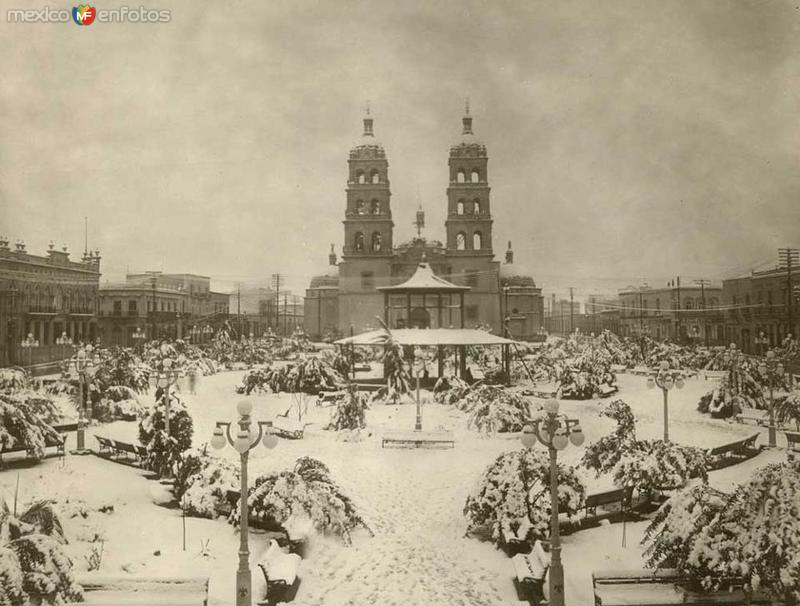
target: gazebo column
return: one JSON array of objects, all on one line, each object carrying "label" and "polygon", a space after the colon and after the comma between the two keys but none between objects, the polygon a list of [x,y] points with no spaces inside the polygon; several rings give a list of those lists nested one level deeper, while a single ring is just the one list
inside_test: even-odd
[{"label": "gazebo column", "polygon": [[444,358],[443,360],[444,352],[444,347],[441,345],[437,345],[438,377],[439,378],[444,377]]},{"label": "gazebo column", "polygon": [[460,376],[463,380],[466,375],[466,347],[463,345],[459,345],[458,347],[459,367],[458,365]]}]

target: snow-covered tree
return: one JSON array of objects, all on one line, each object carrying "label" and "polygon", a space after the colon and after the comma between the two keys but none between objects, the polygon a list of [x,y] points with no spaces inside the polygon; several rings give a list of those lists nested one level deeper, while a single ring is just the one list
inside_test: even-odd
[{"label": "snow-covered tree", "polygon": [[800,394],[795,392],[788,395],[775,405],[775,414],[777,422],[783,424],[794,423],[797,431],[800,431]]},{"label": "snow-covered tree", "polygon": [[[250,515],[266,526],[281,525],[294,514],[305,513],[312,521],[319,532],[330,531],[339,536],[347,543],[351,543],[351,531],[360,526],[371,532],[352,501],[333,480],[327,467],[321,462],[308,456],[297,460],[293,469],[277,473],[263,475],[255,479],[254,486],[250,488],[248,500]],[[239,524],[239,512],[236,508],[229,517],[229,521],[234,524]]]},{"label": "snow-covered tree", "polygon": [[518,393],[501,386],[489,385],[481,385],[470,390],[462,401],[455,406],[469,412],[468,426],[484,433],[515,432],[521,431],[523,426],[530,420],[532,411],[541,409],[540,405],[534,407],[528,399]]},{"label": "snow-covered tree", "polygon": [[337,431],[344,430],[360,429],[366,427],[366,411],[368,407],[367,396],[363,393],[358,391],[355,385],[351,384],[345,394],[337,400],[331,416],[331,420],[326,429]]},{"label": "snow-covered tree", "polygon": [[82,600],[82,589],[74,580],[71,561],[64,553],[63,546],[66,542],[61,524],[49,501],[38,501],[31,504],[19,515],[14,515],[4,501],[0,501],[0,605],[5,606],[24,606],[37,603],[62,603]]},{"label": "snow-covered tree", "polygon": [[156,404],[147,410],[139,424],[139,440],[146,448],[148,453],[145,463],[147,468],[163,476],[170,475],[179,461],[182,453],[191,447],[193,432],[193,421],[182,401],[171,393],[170,406],[170,420],[169,437],[166,432],[164,397],[160,398]]},{"label": "snow-covered tree", "polygon": [[31,402],[18,394],[0,394],[0,450],[5,450],[17,447],[24,447],[32,458],[39,459],[44,458],[46,444],[60,440],[59,434],[44,420],[47,416],[41,412],[39,405],[35,399]]},{"label": "snow-covered tree", "polygon": [[[543,449],[522,449],[502,454],[483,472],[476,486],[468,497],[464,509],[469,532],[488,525],[491,529],[491,535],[495,543],[499,544],[503,536],[515,536],[530,539],[549,537],[551,504],[550,495],[550,463],[547,451]],[[574,469],[558,463],[559,512],[571,517],[577,514],[583,507],[586,491],[584,485]]]}]

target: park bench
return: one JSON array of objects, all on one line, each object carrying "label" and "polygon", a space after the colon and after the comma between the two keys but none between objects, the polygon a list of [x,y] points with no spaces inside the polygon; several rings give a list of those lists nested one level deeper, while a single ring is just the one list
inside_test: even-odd
[{"label": "park bench", "polygon": [[450,431],[392,431],[384,433],[382,437],[382,449],[388,445],[395,447],[432,448],[454,448],[455,444],[454,434]]},{"label": "park bench", "polygon": [[303,438],[305,424],[297,420],[289,418],[286,416],[277,415],[272,422],[272,433],[278,436],[289,439],[299,439]]},{"label": "park bench", "polygon": [[704,380],[715,379],[720,379],[724,377],[729,373],[725,370],[705,370],[701,372],[703,373]]},{"label": "park bench", "polygon": [[746,421],[752,421],[761,426],[767,426],[769,423],[768,411],[745,406],[742,406],[740,412],[735,415],[736,422],[743,423]]},{"label": "park bench", "polygon": [[[62,459],[65,455],[66,434],[62,433],[58,433],[56,436],[50,435],[45,436],[45,449],[50,448],[55,448],[57,456]],[[32,453],[28,447],[24,445],[16,445],[0,450],[0,467],[4,465],[3,456],[8,454],[24,452],[28,454],[27,458],[32,458]]]},{"label": "park bench", "polygon": [[597,513],[597,507],[619,503],[621,512],[624,512],[631,508],[633,487],[626,487],[624,488],[615,488],[599,492],[589,493],[586,497],[584,506],[585,510],[585,518],[593,517],[595,518],[599,517]]},{"label": "park bench", "polygon": [[368,365],[359,365],[354,367],[354,372],[370,372],[372,368]]},{"label": "park bench", "polygon": [[711,470],[719,469],[750,458],[756,455],[761,450],[754,445],[760,434],[761,433],[757,432],[747,437],[730,443],[707,449],[707,453],[711,460],[710,465]]},{"label": "park bench", "polygon": [[83,587],[85,601],[78,603],[70,603],[66,606],[86,605],[121,606],[145,605],[158,606],[206,606],[208,601],[208,577],[148,577],[126,576],[107,576],[94,573],[87,573],[82,575],[76,575],[76,582]]},{"label": "park bench", "polygon": [[527,602],[532,606],[538,606],[545,599],[544,592],[544,580],[550,565],[550,557],[549,550],[541,541],[536,540],[532,550],[529,554],[519,553],[511,558],[515,574],[514,583],[518,598]]},{"label": "park bench", "polygon": [[133,459],[134,462],[140,463],[147,455],[147,451],[144,446],[115,440],[101,436],[95,435],[95,438],[98,442],[99,447],[98,454],[102,456],[107,455],[110,460],[115,456],[119,459],[124,457],[125,461]]},{"label": "park bench", "polygon": [[790,431],[784,431],[787,439],[787,457],[791,460],[800,453],[800,432]]},{"label": "park bench", "polygon": [[617,393],[620,389],[616,386],[608,385],[604,384],[600,385],[598,389],[600,398],[606,398]]},{"label": "park bench", "polygon": [[302,559],[298,554],[284,552],[273,538],[270,542],[270,546],[259,562],[258,565],[264,576],[267,588],[266,599],[257,603],[261,605],[272,606],[280,602],[288,602],[293,600],[299,586],[299,579],[296,572]]},{"label": "park bench", "polygon": [[325,407],[333,405],[346,394],[342,391],[337,391],[335,392],[320,392],[316,402],[316,407]]},{"label": "park bench", "polygon": [[765,595],[757,592],[749,593],[743,589],[744,583],[743,579],[731,579],[724,582],[725,587],[715,591],[708,591],[696,589],[697,582],[693,584],[689,578],[679,575],[675,569],[662,569],[658,570],[609,570],[593,571],[592,578],[595,606],[670,606],[676,604],[686,604],[726,606],[771,604],[769,598]]}]

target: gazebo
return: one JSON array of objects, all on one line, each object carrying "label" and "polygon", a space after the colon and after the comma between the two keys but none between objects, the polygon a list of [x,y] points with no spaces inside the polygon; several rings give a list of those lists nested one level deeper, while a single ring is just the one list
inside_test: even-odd
[{"label": "gazebo", "polygon": [[[406,281],[397,285],[376,288],[384,293],[384,323],[398,343],[403,346],[438,347],[438,377],[444,374],[444,347],[454,347],[456,356],[455,367],[459,376],[464,379],[466,375],[466,346],[512,345],[515,341],[481,330],[464,328],[464,294],[470,287],[455,285],[435,275],[423,258],[413,275]],[[386,330],[374,330],[336,341],[337,345],[381,346],[386,340]]]}]

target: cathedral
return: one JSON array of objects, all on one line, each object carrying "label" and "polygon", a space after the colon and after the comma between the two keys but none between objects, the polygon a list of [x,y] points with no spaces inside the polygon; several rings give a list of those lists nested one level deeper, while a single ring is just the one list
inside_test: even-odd
[{"label": "cathedral", "polygon": [[[419,235],[425,218],[421,210],[417,212],[418,236],[406,243],[394,244],[388,157],[385,150],[373,132],[373,120],[368,112],[363,121],[363,135],[349,153],[342,255],[339,261],[332,243],[326,270],[313,277],[305,296],[305,331],[313,338],[357,334],[379,327],[378,318],[384,318],[386,301],[379,288],[407,281],[424,262],[439,279],[468,288],[461,303],[464,327],[488,327],[495,334],[521,340],[533,340],[543,329],[543,301],[541,292],[530,275],[515,265],[510,241],[502,264],[494,258],[490,193],[487,150],[473,132],[468,106],[462,121],[462,136],[450,147],[445,242],[427,240]],[[449,328],[447,321],[427,313],[425,301],[421,300],[403,313],[393,315],[397,325],[389,328]]]}]

